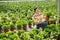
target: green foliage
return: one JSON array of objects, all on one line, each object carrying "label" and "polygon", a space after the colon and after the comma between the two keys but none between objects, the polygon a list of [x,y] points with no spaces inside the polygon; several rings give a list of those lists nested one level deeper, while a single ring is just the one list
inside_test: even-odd
[{"label": "green foliage", "polygon": [[7,19],[3,14],[2,20],[6,20]]},{"label": "green foliage", "polygon": [[17,34],[12,34],[14,35],[9,35],[10,40],[18,40],[19,39]]},{"label": "green foliage", "polygon": [[9,25],[3,25],[2,28],[4,30],[8,30],[9,29]]},{"label": "green foliage", "polygon": [[21,33],[20,39],[23,40],[29,40],[29,38],[28,34],[24,33],[22,35]]},{"label": "green foliage", "polygon": [[27,25],[27,21],[25,20],[21,21],[24,22],[22,24],[25,28]]},{"label": "green foliage", "polygon": [[18,36],[21,36],[22,33],[23,35],[24,31],[22,30],[20,30],[17,32]]},{"label": "green foliage", "polygon": [[28,22],[29,24],[34,23],[34,20],[29,19]]},{"label": "green foliage", "polygon": [[39,35],[35,35],[34,38],[34,40],[43,40],[39,38],[41,37]]},{"label": "green foliage", "polygon": [[15,28],[14,24],[12,23],[8,26],[10,26],[10,28]]},{"label": "green foliage", "polygon": [[53,23],[54,22],[56,22],[56,19],[50,19],[49,21]]},{"label": "green foliage", "polygon": [[22,27],[22,24],[21,23],[17,23],[17,27],[20,28]]},{"label": "green foliage", "polygon": [[[11,28],[15,28],[17,26],[19,28],[23,26],[27,26],[27,24],[31,24],[35,22],[31,19],[34,13],[34,10],[33,10],[35,6],[34,2],[29,2],[25,3],[27,2],[23,2],[15,3],[16,2],[12,3],[7,3],[3,2],[5,3],[1,2],[0,5],[1,3],[0,8],[0,17],[1,15],[0,22],[0,27],[2,27],[5,31],[5,29],[9,29],[9,26]],[[43,31],[36,29],[31,29],[33,30],[29,32],[25,32],[22,30],[20,30],[16,32],[12,32],[4,33],[0,34],[0,40],[21,40],[19,39],[24,40],[42,40],[47,39],[45,40],[50,40],[54,39],[54,36],[60,34],[60,24],[57,25],[57,26],[53,24],[49,25],[43,30],[45,31]],[[56,16],[57,11],[56,13],[57,10],[57,2],[53,1],[55,2],[36,2],[36,6],[38,6],[38,9],[42,12],[45,14],[43,15],[50,16],[50,19],[52,19],[48,21],[53,22],[54,22],[57,20],[52,17]],[[8,18],[7,19],[7,17],[8,17]]]},{"label": "green foliage", "polygon": [[12,20],[12,23],[15,24],[16,24],[16,20]]},{"label": "green foliage", "polygon": [[2,27],[2,23],[0,23],[0,27]]}]

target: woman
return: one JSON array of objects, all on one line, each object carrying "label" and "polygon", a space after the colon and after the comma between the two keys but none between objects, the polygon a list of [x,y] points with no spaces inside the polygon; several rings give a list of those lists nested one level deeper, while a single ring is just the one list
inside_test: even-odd
[{"label": "woman", "polygon": [[34,9],[34,14],[32,18],[34,20],[35,24],[37,27],[35,28],[39,29],[41,27],[43,31],[44,29],[47,24],[46,20],[46,16],[43,15],[45,14],[43,14],[39,11],[37,7],[35,8]]}]

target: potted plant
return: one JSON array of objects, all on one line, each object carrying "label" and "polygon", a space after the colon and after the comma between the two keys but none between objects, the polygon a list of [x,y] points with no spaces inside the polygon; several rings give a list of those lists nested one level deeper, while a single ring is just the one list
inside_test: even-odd
[{"label": "potted plant", "polygon": [[17,34],[20,38],[21,34],[25,33],[24,32],[24,30],[18,30]]},{"label": "potted plant", "polygon": [[3,25],[2,28],[3,29],[5,33],[9,31],[9,26],[7,25]]},{"label": "potted plant", "polygon": [[23,30],[25,30],[26,32],[27,28],[27,21],[25,20],[24,19],[22,24],[23,26]]},{"label": "potted plant", "polygon": [[14,20],[16,19],[16,16],[12,15],[11,19]]},{"label": "potted plant", "polygon": [[28,24],[29,28],[32,28],[32,24],[35,22],[32,20],[28,20]]},{"label": "potted plant", "polygon": [[16,20],[12,20],[12,23],[15,24],[16,22]]},{"label": "potted plant", "polygon": [[49,24],[56,24],[56,19],[50,19],[49,22]]},{"label": "potted plant", "polygon": [[22,24],[21,23],[17,23],[17,30],[21,30],[22,28]]},{"label": "potted plant", "polygon": [[[55,30],[54,29],[55,33],[53,31],[54,37],[55,38],[57,39],[55,40],[60,40],[60,24],[57,24],[57,27],[55,24],[56,29]],[[53,26],[53,28],[54,28],[54,27]]]},{"label": "potted plant", "polygon": [[21,33],[20,39],[23,40],[29,40],[29,35],[25,33],[23,33],[22,35]]},{"label": "potted plant", "polygon": [[34,40],[41,40],[41,39],[39,35],[35,35],[34,38]]},{"label": "potted plant", "polygon": [[19,40],[19,36],[18,38],[17,34],[12,34],[14,35],[9,35],[10,40]]},{"label": "potted plant", "polygon": [[3,16],[2,18],[3,22],[6,22],[7,17]]},{"label": "potted plant", "polygon": [[29,32],[29,34],[30,38],[34,39],[34,35],[35,35],[33,32]]},{"label": "potted plant", "polygon": [[10,30],[13,31],[14,31],[15,27],[13,23],[11,23],[10,26]]}]

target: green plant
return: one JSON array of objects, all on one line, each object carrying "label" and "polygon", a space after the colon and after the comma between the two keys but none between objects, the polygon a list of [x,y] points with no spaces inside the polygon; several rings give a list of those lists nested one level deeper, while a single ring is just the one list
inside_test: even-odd
[{"label": "green plant", "polygon": [[[2,27],[3,28],[4,25],[8,26],[9,24],[10,28],[15,28],[16,24],[19,29],[21,26],[24,26],[26,28],[27,22],[28,22],[28,24],[31,24],[35,22],[31,19],[34,14],[34,10],[33,9],[34,9],[34,6],[36,6],[33,4],[34,2],[28,2],[28,4],[26,2],[20,2],[16,4],[16,3],[9,3],[7,4],[7,3],[3,3],[4,4],[0,3],[1,5],[0,5],[0,15],[1,17],[0,17],[0,27]],[[55,40],[52,36],[54,36],[60,34],[60,25],[58,24],[59,25],[51,24],[51,25],[48,25],[48,27],[45,27],[44,31],[41,32],[40,30],[37,29],[34,29],[31,31],[30,32],[25,32],[20,30],[19,32],[17,32],[17,35],[16,32],[10,32],[6,34],[6,33],[2,33],[0,34],[0,40],[20,40],[20,38],[22,38],[22,40],[43,40],[46,39],[46,40],[53,40],[53,39]],[[56,11],[57,11],[57,6],[56,5],[57,5],[57,2],[56,1],[51,1],[49,0],[49,2],[39,2],[37,1],[36,5],[37,4],[39,10],[44,13],[44,15],[49,16],[50,17],[51,21],[49,20],[52,23],[56,21],[56,19],[53,18],[54,16],[56,16],[56,14],[57,12]],[[5,27],[5,29],[9,29]],[[10,22],[13,22],[10,24]],[[6,18],[9,17],[9,18]],[[1,25],[1,24],[3,24]],[[52,17],[52,18],[51,17]],[[31,25],[30,25],[31,26]]]},{"label": "green plant", "polygon": [[21,23],[17,23],[17,28],[21,28],[22,26],[22,24]]},{"label": "green plant", "polygon": [[9,22],[5,22],[4,25],[9,25],[11,23]]},{"label": "green plant", "polygon": [[8,38],[8,35],[5,33],[0,34],[3,36],[0,37],[4,38]]},{"label": "green plant", "polygon": [[30,20],[29,18],[28,23],[29,24],[35,23],[34,22],[34,20]]},{"label": "green plant", "polygon": [[56,25],[58,26],[59,27],[60,27],[60,23]]},{"label": "green plant", "polygon": [[8,18],[4,16],[3,15],[2,20],[6,20]]},{"label": "green plant", "polygon": [[57,21],[55,20],[57,19],[51,19],[48,21],[53,22]]},{"label": "green plant", "polygon": [[34,34],[38,34],[40,31],[37,29],[32,29],[31,33],[32,31]]},{"label": "green plant", "polygon": [[29,40],[29,38],[28,34],[24,33],[22,35],[21,33],[20,39],[23,40]]},{"label": "green plant", "polygon": [[25,20],[23,20],[23,25],[22,23],[23,27],[25,27],[27,26],[27,21]]},{"label": "green plant", "polygon": [[50,19],[49,22],[54,23],[56,22],[56,19]]},{"label": "green plant", "polygon": [[17,33],[18,36],[21,36],[21,34],[25,33],[24,30],[19,30]]},{"label": "green plant", "polygon": [[34,39],[34,35],[35,35],[33,32],[29,32],[29,34],[30,38]]},{"label": "green plant", "polygon": [[34,38],[34,40],[41,40],[41,39],[39,35],[35,35]]},{"label": "green plant", "polygon": [[16,19],[16,16],[12,15],[11,19],[14,20]]},{"label": "green plant", "polygon": [[16,22],[16,20],[12,20],[12,23],[15,24]]},{"label": "green plant", "polygon": [[15,28],[14,24],[12,23],[9,25],[11,30],[11,28]]},{"label": "green plant", "polygon": [[2,28],[4,30],[8,30],[9,29],[9,25],[3,25]]},{"label": "green plant", "polygon": [[2,23],[0,23],[0,27],[2,27]]},{"label": "green plant", "polygon": [[13,33],[15,32],[10,31],[6,33],[8,36],[11,35],[15,34]]},{"label": "green plant", "polygon": [[12,34],[14,35],[9,35],[10,40],[19,40],[19,36],[18,38],[17,34]]},{"label": "green plant", "polygon": [[9,40],[7,38],[3,38],[2,40]]}]

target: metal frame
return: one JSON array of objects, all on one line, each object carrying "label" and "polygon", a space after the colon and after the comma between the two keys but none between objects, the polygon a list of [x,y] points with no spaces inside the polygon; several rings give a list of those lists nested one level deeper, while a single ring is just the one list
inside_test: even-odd
[{"label": "metal frame", "polygon": [[59,18],[60,12],[60,0],[57,0],[57,17],[56,26],[59,22]]}]

